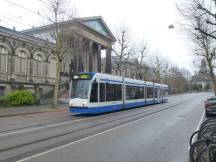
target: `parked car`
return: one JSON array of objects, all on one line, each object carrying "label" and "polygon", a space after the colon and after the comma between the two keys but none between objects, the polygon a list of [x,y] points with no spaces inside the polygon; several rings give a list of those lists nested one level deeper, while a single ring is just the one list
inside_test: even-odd
[{"label": "parked car", "polygon": [[210,117],[212,115],[216,114],[216,96],[214,96],[207,98],[208,99],[204,102],[205,104],[205,113],[206,117]]}]

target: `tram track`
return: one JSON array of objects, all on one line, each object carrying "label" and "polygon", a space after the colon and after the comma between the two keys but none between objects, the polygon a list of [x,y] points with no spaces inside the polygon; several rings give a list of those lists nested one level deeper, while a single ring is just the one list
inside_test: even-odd
[{"label": "tram track", "polygon": [[[73,141],[79,140],[88,136],[90,136],[96,133],[99,133],[115,127],[123,125],[127,123],[141,119],[170,109],[176,108],[175,107],[191,101],[193,98],[197,98],[195,97],[197,96],[189,98],[183,100],[183,101],[175,103],[173,103],[170,105],[165,105],[161,108],[156,110],[152,109],[147,109],[152,111],[145,112],[147,111],[145,111],[141,113],[139,112],[120,117],[120,118],[104,121],[85,127],[78,129],[73,130],[51,136],[44,138],[43,138],[29,142],[23,143],[18,145],[0,149],[0,154],[4,152],[5,152],[18,149],[24,147],[39,143],[45,142],[49,140],[54,140],[61,137],[66,136],[73,134],[80,134],[78,133],[82,134],[73,138],[69,138],[66,140],[62,140],[64,141],[57,142],[49,146],[42,149],[40,149],[36,151],[30,152],[13,157],[6,160],[7,161],[12,161],[15,159],[20,159],[26,156],[26,154],[31,155],[35,154],[35,152],[40,152],[44,150],[48,150],[55,147],[60,146],[66,143]],[[82,132],[87,132],[85,133],[80,133]],[[89,118],[92,119],[96,119],[94,118]],[[104,117],[103,115],[100,117]],[[99,127],[104,127],[102,128]],[[93,131],[90,130],[92,129]]]},{"label": "tram track", "polygon": [[[114,115],[118,115],[118,113],[121,113],[123,115],[122,113],[140,109],[141,111],[133,113],[128,115],[129,116],[138,114],[147,112],[148,111],[154,109],[155,106],[159,106],[158,104],[155,105],[144,106],[146,107],[144,108],[136,108],[124,110],[122,112],[122,110],[110,113],[104,114],[97,116],[86,117],[86,116],[77,117],[71,120],[65,120],[58,122],[45,123],[37,124],[32,126],[28,126],[19,128],[4,130],[5,131],[0,131],[0,138],[5,136],[22,133],[25,132],[31,132],[44,129],[56,127],[54,126],[62,126],[64,125],[73,123],[81,121],[89,120],[97,118],[103,118],[107,116]],[[162,104],[159,105],[162,106],[164,105]],[[167,107],[167,105],[164,106]],[[171,104],[173,104],[172,102]]]}]

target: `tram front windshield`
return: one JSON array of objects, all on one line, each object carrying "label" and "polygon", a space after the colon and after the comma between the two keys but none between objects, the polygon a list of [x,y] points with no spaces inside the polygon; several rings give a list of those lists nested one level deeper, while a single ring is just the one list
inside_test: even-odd
[{"label": "tram front windshield", "polygon": [[87,99],[88,97],[88,93],[91,81],[90,79],[82,79],[76,78],[78,79],[73,79],[72,82],[71,97],[72,98],[78,98]]}]

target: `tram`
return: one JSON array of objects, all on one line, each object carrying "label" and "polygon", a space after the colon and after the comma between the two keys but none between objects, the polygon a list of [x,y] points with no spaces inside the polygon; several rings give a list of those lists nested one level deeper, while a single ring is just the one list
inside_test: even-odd
[{"label": "tram", "polygon": [[94,114],[114,111],[127,109],[131,108],[140,107],[147,105],[163,103],[168,101],[168,86],[164,84],[160,84],[151,82],[149,82],[116,76],[108,74],[96,73],[82,73],[74,75],[71,84],[71,88],[70,93],[71,91],[69,102],[69,112],[73,113],[82,114]]}]

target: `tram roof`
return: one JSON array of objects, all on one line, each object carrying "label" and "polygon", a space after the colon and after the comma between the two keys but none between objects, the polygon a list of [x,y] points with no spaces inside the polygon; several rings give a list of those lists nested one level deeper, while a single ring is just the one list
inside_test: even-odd
[{"label": "tram roof", "polygon": [[[134,84],[140,84],[138,85],[143,84],[143,85],[146,84],[148,86],[154,86],[152,85],[159,86],[164,87],[164,88],[168,87],[167,85],[163,84],[155,83],[146,81],[138,80],[130,78],[124,78],[124,81],[129,84],[131,83]],[[111,80],[120,81],[120,82],[122,81],[122,77],[120,76],[113,75],[109,74],[97,73],[93,73],[96,74],[98,77],[99,75],[102,79]]]}]

